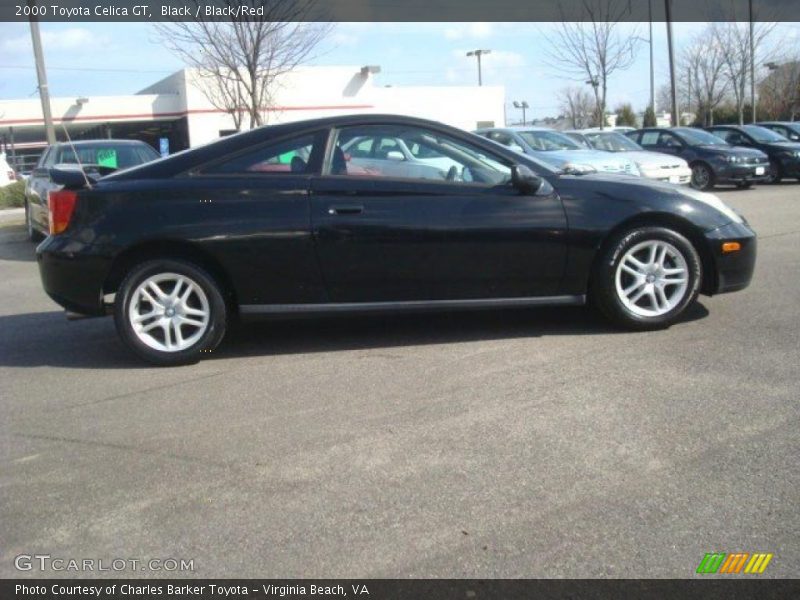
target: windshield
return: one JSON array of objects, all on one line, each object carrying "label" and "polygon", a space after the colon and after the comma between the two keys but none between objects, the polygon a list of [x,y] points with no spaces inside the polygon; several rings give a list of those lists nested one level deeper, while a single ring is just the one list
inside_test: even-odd
[{"label": "windshield", "polygon": [[725,140],[710,133],[697,129],[679,128],[673,130],[682,137],[687,144],[692,145],[707,145],[728,146],[729,144]]},{"label": "windshield", "polygon": [[582,148],[578,144],[565,135],[551,131],[521,131],[517,134],[534,150],[545,151],[568,150],[577,150]]},{"label": "windshield", "polygon": [[743,128],[752,138],[759,142],[766,142],[764,143],[787,141],[785,137],[768,129],[754,125],[745,125]]},{"label": "windshield", "polygon": [[619,133],[613,132],[607,132],[603,133],[590,133],[586,134],[593,147],[598,150],[614,152],[633,151],[642,151],[641,147],[629,138]]}]

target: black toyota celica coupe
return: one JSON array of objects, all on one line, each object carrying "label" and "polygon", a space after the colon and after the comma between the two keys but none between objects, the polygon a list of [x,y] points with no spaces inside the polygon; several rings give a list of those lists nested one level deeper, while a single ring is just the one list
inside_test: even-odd
[{"label": "black toyota celica coupe", "polygon": [[36,249],[44,290],[72,316],[113,315],[120,337],[138,356],[162,366],[192,362],[217,347],[233,317],[354,312],[489,308],[583,304],[589,299],[614,323],[635,330],[658,329],[673,324],[698,296],[740,290],[750,283],[756,255],[756,236],[744,219],[714,195],[626,175],[568,175],[483,138],[436,122],[399,116],[353,115],[266,126],[93,181],[78,171],[53,169],[52,178],[63,187],[49,193],[50,236]]}]

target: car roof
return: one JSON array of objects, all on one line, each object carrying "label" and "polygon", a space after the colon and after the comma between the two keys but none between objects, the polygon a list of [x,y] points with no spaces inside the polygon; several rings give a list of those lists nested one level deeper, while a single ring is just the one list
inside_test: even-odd
[{"label": "car roof", "polygon": [[51,145],[53,146],[72,145],[76,147],[95,145],[110,144],[133,145],[148,144],[140,140],[105,138],[89,140],[74,140],[70,142],[64,141],[59,141]]},{"label": "car roof", "polygon": [[[473,133],[436,121],[402,115],[374,113],[361,113],[317,118],[263,126],[215,140],[207,144],[195,147],[143,165],[117,172],[103,178],[104,181],[133,179],[144,175],[157,178],[174,176],[230,154],[245,151],[251,147],[276,141],[286,136],[316,133],[326,129],[350,126],[382,125],[399,126],[418,126],[458,137],[468,138],[473,137]],[[480,136],[474,136],[491,146],[496,143]],[[513,151],[507,150],[510,155],[517,158]],[[501,145],[496,151],[504,150]]]}]

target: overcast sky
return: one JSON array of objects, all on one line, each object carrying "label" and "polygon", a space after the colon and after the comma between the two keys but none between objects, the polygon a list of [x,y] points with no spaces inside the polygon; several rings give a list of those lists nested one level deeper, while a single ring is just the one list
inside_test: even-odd
[{"label": "overcast sky", "polygon": [[[557,67],[549,64],[545,52],[547,34],[552,32],[552,23],[338,23],[310,65],[381,65],[382,71],[376,78],[376,85],[463,85],[477,83],[476,59],[464,56],[466,51],[478,48],[492,49],[492,53],[484,58],[484,85],[505,85],[509,119],[516,118],[516,111],[509,106],[513,100],[527,100],[532,108],[528,118],[558,115],[557,90],[568,85],[584,85],[585,77],[573,81]],[[183,66],[159,44],[152,25],[147,23],[40,23],[51,94],[55,97],[132,94]],[[28,24],[0,23],[0,99],[15,99],[36,96],[36,81]],[[647,42],[639,43],[636,62],[630,69],[615,76],[610,83],[608,104],[611,109],[620,101],[630,101],[638,111],[646,106],[649,96],[649,55]],[[668,71],[665,23],[654,25],[656,87],[667,81]],[[800,48],[800,23],[781,23],[772,36],[783,47]],[[678,49],[705,26],[697,23],[676,23],[674,29]],[[647,39],[647,24],[626,23],[621,26]]]}]

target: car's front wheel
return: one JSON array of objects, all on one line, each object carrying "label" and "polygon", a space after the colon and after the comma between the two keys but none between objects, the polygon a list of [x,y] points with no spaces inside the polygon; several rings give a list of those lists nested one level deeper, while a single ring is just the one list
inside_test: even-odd
[{"label": "car's front wheel", "polygon": [[692,165],[691,186],[699,190],[708,190],[714,187],[715,183],[715,177],[713,172],[709,166],[704,163],[696,163]]},{"label": "car's front wheel", "polygon": [[227,312],[226,305],[218,284],[205,270],[187,261],[168,259],[157,259],[145,262],[134,268],[121,284],[115,299],[115,323],[119,334],[128,347],[141,358],[158,365],[176,365],[196,362],[205,353],[213,351],[222,339],[226,330]]},{"label": "car's front wheel", "polygon": [[665,227],[641,227],[629,231],[613,240],[605,251],[595,270],[593,284],[593,300],[600,310],[613,322],[627,328],[639,330],[657,329],[672,325],[697,298],[702,277],[702,269],[700,257],[691,242],[678,232]]}]

